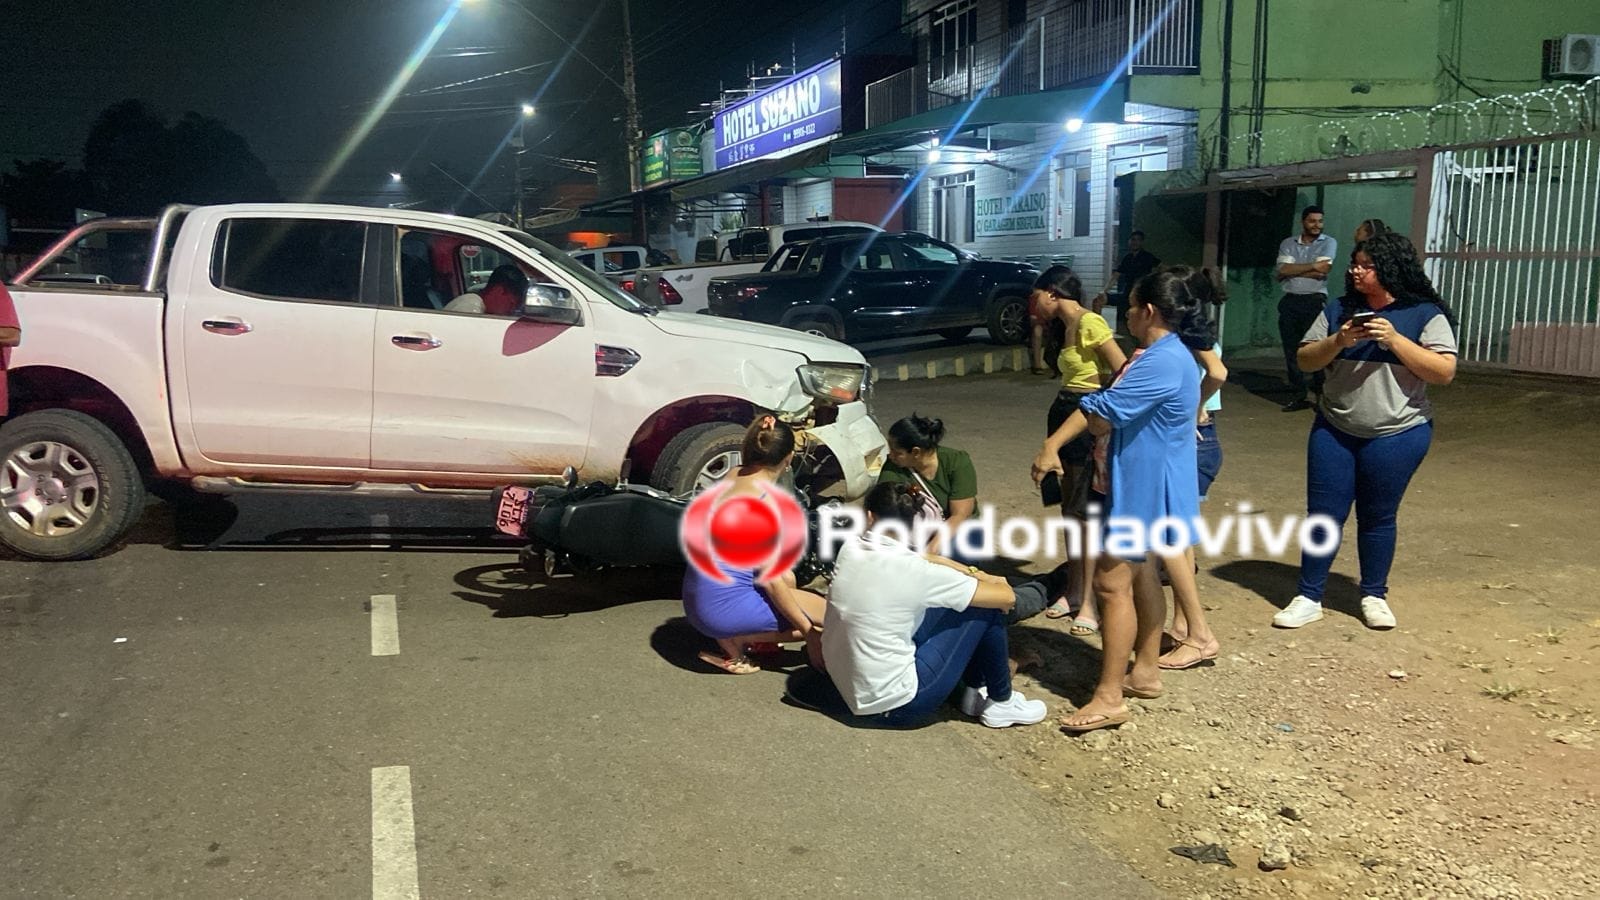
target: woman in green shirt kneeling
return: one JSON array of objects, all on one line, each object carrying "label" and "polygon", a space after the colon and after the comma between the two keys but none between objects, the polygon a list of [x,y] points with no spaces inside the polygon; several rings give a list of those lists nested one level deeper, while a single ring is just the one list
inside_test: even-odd
[{"label": "woman in green shirt kneeling", "polygon": [[[880,476],[880,483],[904,483],[918,487],[937,503],[952,540],[952,546],[941,548],[936,534],[924,550],[970,564],[978,561],[961,552],[955,541],[958,525],[974,516],[976,509],[977,479],[975,467],[968,452],[942,446],[945,428],[941,420],[912,414],[891,425],[888,435],[889,456]],[[980,534],[959,543],[975,547],[980,545]]]}]

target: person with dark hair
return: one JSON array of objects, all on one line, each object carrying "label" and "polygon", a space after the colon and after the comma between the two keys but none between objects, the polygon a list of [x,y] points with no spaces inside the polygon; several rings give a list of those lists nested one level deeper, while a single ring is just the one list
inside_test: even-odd
[{"label": "person with dark hair", "polygon": [[1286,413],[1313,408],[1306,392],[1322,393],[1321,373],[1314,373],[1309,382],[1297,363],[1296,358],[1300,340],[1327,303],[1327,278],[1337,254],[1337,242],[1324,232],[1324,214],[1321,207],[1311,204],[1301,214],[1301,235],[1284,239],[1279,248],[1277,275],[1285,290],[1278,307],[1280,336],[1284,352],[1287,377],[1292,396],[1282,408]]},{"label": "person with dark hair", "polygon": [[[1307,513],[1330,516],[1341,531],[1353,504],[1356,510],[1362,617],[1369,628],[1390,630],[1397,622],[1387,600],[1388,577],[1395,552],[1397,510],[1407,487],[1431,444],[1433,411],[1427,396],[1427,385],[1447,385],[1454,379],[1457,357],[1454,314],[1426,276],[1412,242],[1398,233],[1386,231],[1360,244],[1347,274],[1345,296],[1330,303],[1305,334],[1297,358],[1304,371],[1327,371],[1326,387],[1308,441]],[[1319,556],[1303,552],[1297,596],[1272,620],[1275,627],[1296,628],[1321,619],[1324,590],[1335,554]]]},{"label": "person with dark hair", "polygon": [[528,277],[514,264],[507,263],[496,267],[483,287],[477,292],[468,292],[453,299],[445,307],[445,311],[502,316],[515,315],[518,309],[525,301],[529,283]]},{"label": "person with dark hair", "polygon": [[[1109,383],[1112,373],[1120,370],[1127,360],[1104,317],[1083,307],[1081,281],[1065,266],[1054,266],[1042,273],[1034,286],[1034,302],[1052,319],[1063,335],[1056,365],[1061,373],[1061,388],[1047,414],[1046,435],[1053,434],[1078,407],[1082,399]],[[1067,561],[1066,590],[1044,613],[1049,618],[1061,618],[1078,611],[1070,632],[1083,636],[1099,630],[1089,580],[1093,559],[1085,557]],[[1086,433],[1061,447],[1063,513],[1081,520],[1086,516],[1085,493],[1077,490],[1087,473],[1093,450],[1093,438]]]},{"label": "person with dark hair", "polygon": [[1059,352],[1063,345],[1064,333],[1060,322],[1047,307],[1051,294],[1065,292],[1076,298],[1081,298],[1081,283],[1069,266],[1055,265],[1044,270],[1036,280],[1030,293],[1028,309],[1031,327],[1030,346],[1032,357],[1032,374],[1039,375],[1050,373],[1061,374],[1050,357]]},{"label": "person with dark hair", "polygon": [[945,558],[925,555],[907,542],[922,504],[915,484],[879,483],[863,498],[868,531],[843,545],[838,551],[821,640],[831,686],[822,702],[806,704],[828,709],[843,704],[856,716],[871,716],[878,725],[907,728],[927,724],[960,684],[966,685],[960,701],[963,712],[994,728],[1038,723],[1048,715],[1045,703],[1029,700],[1012,688],[1005,613],[1017,603],[1017,591],[1032,591],[1041,605],[1043,588],[1035,584],[1012,588],[1004,579]]},{"label": "person with dark hair", "polygon": [[[1202,310],[1201,318],[1179,336],[1197,364],[1200,376],[1200,404],[1196,414],[1196,461],[1198,500],[1204,502],[1222,464],[1222,453],[1212,414],[1221,408],[1218,395],[1229,374],[1222,361],[1215,322],[1208,313],[1224,301],[1217,278],[1211,270],[1172,265],[1166,272],[1182,279]],[[1198,593],[1196,556],[1191,545],[1182,556],[1159,556],[1162,579],[1173,588],[1174,609],[1172,626],[1164,632],[1159,667],[1167,671],[1194,668],[1218,657],[1221,646],[1208,624]]]},{"label": "person with dark hair", "polygon": [[[976,469],[968,452],[943,446],[945,427],[941,420],[914,414],[896,421],[888,431],[888,459],[879,477],[879,483],[901,483],[917,485],[935,500],[952,539],[959,525],[973,516],[976,510],[977,482]],[[957,556],[953,546],[939,547],[937,538],[925,550]]]},{"label": "person with dark hair", "polygon": [[[683,603],[687,619],[694,628],[717,642],[723,654],[702,653],[700,659],[733,674],[750,674],[760,670],[748,659],[748,648],[753,645],[804,640],[813,659],[820,661],[820,632],[826,601],[819,595],[800,589],[792,572],[768,584],[756,585],[755,572],[724,568],[732,583],[723,584],[709,579],[692,566],[686,570],[683,583]],[[768,491],[781,490],[775,483],[792,465],[796,438],[791,427],[770,414],[758,417],[747,430],[741,450],[741,467],[732,473],[733,484],[718,502],[741,496],[764,496]]]},{"label": "person with dark hair", "polygon": [[1126,308],[1133,284],[1153,271],[1160,265],[1160,259],[1144,249],[1145,233],[1141,230],[1135,230],[1129,235],[1128,251],[1112,270],[1112,276],[1102,293],[1095,298],[1093,311],[1105,316],[1117,334],[1126,336],[1130,334],[1125,318],[1120,312]]},{"label": "person with dark hair", "polygon": [[1354,234],[1354,244],[1358,245],[1379,234],[1387,233],[1393,230],[1380,218],[1370,218],[1362,221],[1357,227]]},{"label": "person with dark hair", "polygon": [[[1061,473],[1060,448],[1084,430],[1110,437],[1108,510],[1110,526],[1104,554],[1097,560],[1094,583],[1102,617],[1103,655],[1100,677],[1092,699],[1060,723],[1065,731],[1077,733],[1122,725],[1131,717],[1123,696],[1154,698],[1162,693],[1159,658],[1165,602],[1145,539],[1158,521],[1194,522],[1198,515],[1195,416],[1200,400],[1200,377],[1184,340],[1203,341],[1210,337],[1198,299],[1181,276],[1159,271],[1136,282],[1128,309],[1129,328],[1143,346],[1110,387],[1083,400],[1079,409],[1042,445],[1031,470],[1036,484],[1051,472]],[[1169,546],[1192,545],[1194,535],[1187,528],[1154,536]],[[1129,536],[1118,524],[1143,530]],[[1136,656],[1131,672],[1126,664],[1131,651]],[[1138,550],[1117,547],[1129,540]]]}]

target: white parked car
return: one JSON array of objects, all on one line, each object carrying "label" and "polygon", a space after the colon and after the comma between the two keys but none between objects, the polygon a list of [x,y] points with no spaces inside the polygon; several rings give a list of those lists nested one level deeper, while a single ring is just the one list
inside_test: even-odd
[{"label": "white parked car", "polygon": [[[8,376],[11,416],[0,428],[0,542],[29,558],[68,559],[93,555],[116,543],[140,515],[147,484],[222,493],[249,491],[434,494],[560,481],[567,465],[587,479],[613,479],[628,459],[636,478],[682,495],[736,465],[744,426],[765,410],[803,427],[812,477],[842,480],[844,495],[858,496],[871,486],[887,452],[865,404],[869,367],[853,347],[789,330],[658,310],[640,302],[547,243],[479,220],[408,211],[305,204],[260,204],[168,209],[153,219],[94,219],[75,230],[19,275],[12,289],[24,333]],[[528,295],[505,315],[446,311],[444,303],[468,288],[472,276],[508,262],[529,275]],[[146,254],[140,276],[96,271],[98,247]],[[108,274],[111,284],[38,281],[34,277],[69,257],[80,275]]]}]

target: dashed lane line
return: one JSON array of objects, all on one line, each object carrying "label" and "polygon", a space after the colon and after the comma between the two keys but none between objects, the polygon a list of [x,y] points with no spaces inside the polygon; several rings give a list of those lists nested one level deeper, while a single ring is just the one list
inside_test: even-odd
[{"label": "dashed lane line", "polygon": [[372,822],[372,900],[419,900],[415,831],[409,766],[376,767],[371,772]]},{"label": "dashed lane line", "polygon": [[400,654],[396,599],[395,595],[390,594],[372,595],[370,604],[371,654],[375,656],[391,656]]}]

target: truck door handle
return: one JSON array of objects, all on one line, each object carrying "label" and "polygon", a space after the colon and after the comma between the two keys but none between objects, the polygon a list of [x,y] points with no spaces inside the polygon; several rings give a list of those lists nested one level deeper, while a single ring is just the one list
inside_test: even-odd
[{"label": "truck door handle", "polygon": [[209,332],[226,335],[242,335],[250,332],[254,329],[250,324],[236,317],[228,317],[221,319],[207,319],[202,322],[202,327]]},{"label": "truck door handle", "polygon": [[391,340],[394,345],[410,350],[428,350],[437,348],[442,345],[442,341],[430,335],[424,334],[405,334],[392,336]]}]

